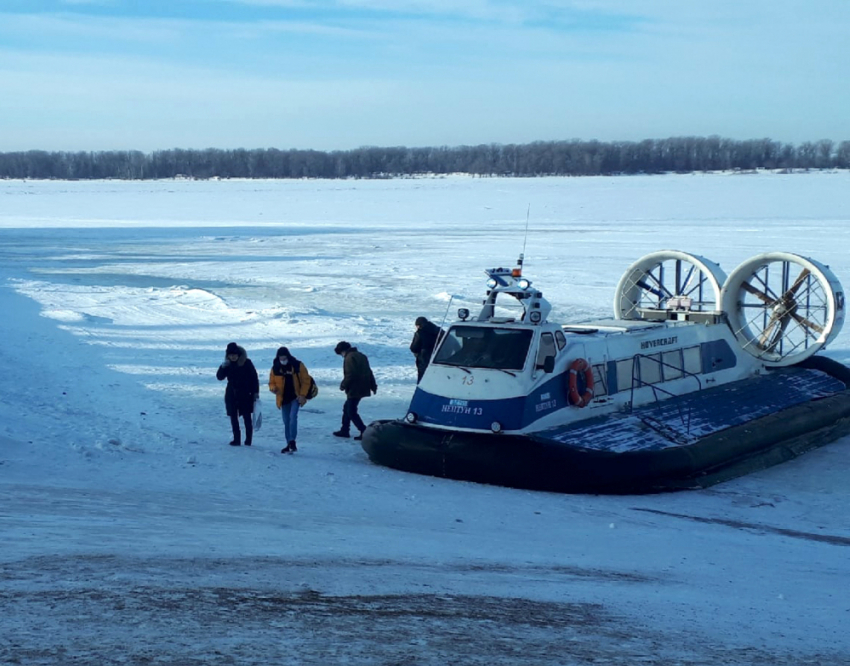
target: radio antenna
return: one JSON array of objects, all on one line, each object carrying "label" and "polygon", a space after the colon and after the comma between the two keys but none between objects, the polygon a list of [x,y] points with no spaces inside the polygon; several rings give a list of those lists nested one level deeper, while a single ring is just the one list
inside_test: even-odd
[{"label": "radio antenna", "polygon": [[523,249],[518,261],[518,265],[521,270],[523,265],[524,257],[525,252],[527,243],[530,214],[530,202],[527,210],[526,225],[524,238]]},{"label": "radio antenna", "polygon": [[445,334],[445,323],[448,317],[448,314],[455,296],[453,293],[450,298],[440,326],[440,333],[438,333],[437,339],[433,349],[432,348],[431,356],[429,360],[429,364],[433,359],[442,340]]},{"label": "radio antenna", "polygon": [[[451,307],[455,295],[451,294],[450,297],[448,304],[441,323],[441,327],[442,329],[445,324],[445,322],[448,316],[449,310]],[[436,349],[436,344],[435,347]]]}]

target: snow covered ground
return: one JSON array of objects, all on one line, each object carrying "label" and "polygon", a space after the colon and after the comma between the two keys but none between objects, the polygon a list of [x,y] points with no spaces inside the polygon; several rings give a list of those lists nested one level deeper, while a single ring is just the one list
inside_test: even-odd
[{"label": "snow covered ground", "polygon": [[[785,249],[821,260],[850,286],[850,173],[726,174],[570,179],[420,179],[380,181],[0,182],[0,664],[695,664],[834,665],[850,663],[850,439],[844,439],[786,464],[703,491],[649,496],[572,496],[521,491],[406,474],[372,465],[356,443],[333,438],[342,407],[335,342],[348,339],[370,357],[380,388],[360,409],[367,420],[401,416],[414,389],[415,370],[408,346],[418,314],[440,321],[448,310],[480,301],[486,266],[512,265],[523,246],[529,206],[526,271],[554,305],[556,320],[608,316],[616,282],[629,264],[649,251],[680,248],[719,262],[727,272],[757,252]],[[275,348],[284,343],[308,365],[322,392],[301,414],[298,455],[281,456],[283,429],[268,393],[264,424],[251,449],[227,447],[229,428],[215,371],[230,340],[243,344],[265,379]],[[850,364],[849,330],[830,347],[828,355]]]}]

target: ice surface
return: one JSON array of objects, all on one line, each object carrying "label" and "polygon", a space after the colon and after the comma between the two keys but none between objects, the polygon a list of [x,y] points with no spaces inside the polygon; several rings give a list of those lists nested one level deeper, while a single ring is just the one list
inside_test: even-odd
[{"label": "ice surface", "polygon": [[[609,318],[615,285],[627,265],[657,249],[683,249],[719,262],[727,272],[757,252],[783,250],[811,255],[850,284],[848,173],[799,174],[725,174],[573,179],[416,179],[381,181],[39,182],[0,181],[0,573],[0,663],[361,664],[849,664],[850,441],[846,439],[769,470],[698,492],[634,497],[569,496],[512,490],[406,474],[372,465],[356,443],[330,436],[339,425],[341,368],[332,346],[344,338],[368,354],[381,388],[360,409],[367,420],[402,415],[417,376],[408,346],[419,314],[440,321],[448,309],[479,304],[487,266],[512,265],[525,244],[526,273],[554,305],[553,319]],[[308,365],[322,392],[300,415],[299,454],[282,457],[283,431],[269,393],[264,394],[265,424],[252,449],[232,449],[216,368],[230,339],[245,346],[265,381],[275,348],[284,343]],[[826,353],[850,363],[850,332],[843,332]]]}]

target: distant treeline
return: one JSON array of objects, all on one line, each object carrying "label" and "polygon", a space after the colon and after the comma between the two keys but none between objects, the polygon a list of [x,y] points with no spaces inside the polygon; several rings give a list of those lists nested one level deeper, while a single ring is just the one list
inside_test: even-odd
[{"label": "distant treeline", "polygon": [[563,141],[543,141],[517,145],[492,144],[473,146],[418,148],[392,147],[364,147],[351,150],[326,152],[313,150],[245,149],[164,150],[147,153],[136,151],[66,152],[29,151],[0,153],[0,179],[157,179],[181,177],[204,179],[213,178],[383,178],[429,174],[463,173],[480,176],[573,176],[729,170],[850,168],[850,140],[838,143],[828,140],[793,145],[767,139],[751,140],[733,140],[716,137],[678,137],[637,142]]}]

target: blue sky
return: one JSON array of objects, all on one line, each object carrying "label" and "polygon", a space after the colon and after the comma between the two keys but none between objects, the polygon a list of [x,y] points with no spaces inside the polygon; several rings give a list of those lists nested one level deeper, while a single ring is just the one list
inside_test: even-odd
[{"label": "blue sky", "polygon": [[850,1],[844,0],[281,0],[1,0],[0,5],[0,151],[268,147],[331,150],[365,146],[432,146],[570,139],[631,140],[689,135],[772,139],[794,143],[819,139],[850,140]]}]

